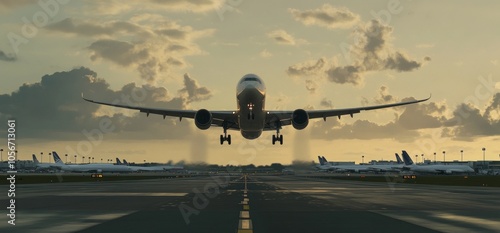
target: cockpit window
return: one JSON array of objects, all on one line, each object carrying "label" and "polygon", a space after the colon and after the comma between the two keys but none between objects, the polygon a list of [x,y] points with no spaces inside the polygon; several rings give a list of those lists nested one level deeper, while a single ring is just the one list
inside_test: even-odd
[{"label": "cockpit window", "polygon": [[260,79],[259,79],[255,77],[248,77],[243,80],[244,81],[256,81],[260,83],[261,83]]}]

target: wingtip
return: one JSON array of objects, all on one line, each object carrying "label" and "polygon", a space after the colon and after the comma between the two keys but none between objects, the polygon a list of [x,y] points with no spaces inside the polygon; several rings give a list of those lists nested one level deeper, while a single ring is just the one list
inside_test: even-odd
[{"label": "wingtip", "polygon": [[83,92],[81,92],[81,98],[86,101],[91,102],[92,102],[92,100],[85,98]]}]

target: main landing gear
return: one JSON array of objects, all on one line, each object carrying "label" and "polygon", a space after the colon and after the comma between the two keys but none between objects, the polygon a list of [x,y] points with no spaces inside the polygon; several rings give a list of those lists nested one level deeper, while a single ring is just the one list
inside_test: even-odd
[{"label": "main landing gear", "polygon": [[281,134],[279,132],[280,128],[277,128],[277,132],[276,135],[272,135],[272,144],[275,145],[276,141],[279,141],[281,146],[283,143],[283,135],[279,135]]},{"label": "main landing gear", "polygon": [[223,145],[224,141],[227,141],[229,146],[230,144],[231,146],[231,135],[228,135],[227,133],[227,129],[224,125],[223,130],[224,128],[224,135],[220,135],[220,144]]}]

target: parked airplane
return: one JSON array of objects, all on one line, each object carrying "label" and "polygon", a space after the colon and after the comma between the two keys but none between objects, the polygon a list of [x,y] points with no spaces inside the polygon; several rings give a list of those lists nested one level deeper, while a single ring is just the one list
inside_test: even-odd
[{"label": "parked airplane", "polygon": [[35,154],[32,154],[33,161],[36,167],[35,170],[56,170],[57,168],[55,163],[40,163],[37,158]]},{"label": "parked airplane", "polygon": [[265,110],[265,104],[266,88],[262,79],[254,74],[247,74],[241,78],[237,85],[236,94],[237,110],[229,111],[210,111],[206,109],[194,110],[180,110],[153,108],[118,104],[95,101],[90,99],[84,98],[82,92],[82,98],[86,101],[99,104],[123,108],[138,110],[147,114],[155,114],[162,115],[164,119],[167,116],[179,117],[181,121],[183,117],[194,119],[195,124],[200,130],[205,130],[212,126],[222,127],[224,135],[220,135],[220,141],[221,145],[226,141],[231,145],[231,135],[227,135],[227,130],[239,130],[242,136],[247,139],[256,139],[265,131],[276,130],[276,135],[271,136],[273,145],[278,141],[283,145],[283,135],[280,135],[280,129],[284,126],[291,125],[296,129],[300,130],[305,128],[309,124],[309,119],[322,118],[326,121],[326,118],[336,116],[340,119],[341,115],[353,115],[362,111],[386,108],[417,103],[428,100],[430,97],[425,99],[381,105],[341,109],[319,110],[308,110],[300,109],[284,111],[275,111]]},{"label": "parked airplane", "polygon": [[317,156],[320,163],[318,167],[321,170],[325,170],[343,172],[365,172],[369,171],[376,172],[397,172],[401,171],[404,165],[401,160],[398,154],[396,152],[396,158],[399,164],[385,164],[381,165],[373,164],[351,165],[330,165],[324,156]]},{"label": "parked airplane", "polygon": [[364,172],[369,171],[368,167],[365,165],[333,165],[329,164],[329,163],[324,156],[320,157],[319,155],[318,158],[321,166],[317,167],[321,170],[333,171],[340,172]]},{"label": "parked airplane", "polygon": [[369,170],[371,170],[377,172],[399,172],[403,169],[404,165],[403,161],[401,159],[397,153],[395,153],[397,164],[377,164],[367,165]]},{"label": "parked airplane", "polygon": [[83,164],[64,164],[58,155],[54,150],[52,153],[55,163],[58,168],[64,171],[75,172],[95,172],[99,173],[104,172],[133,172],[133,168],[132,170],[129,166],[122,165],[118,165],[103,163],[97,164],[99,163]]},{"label": "parked airplane", "polygon": [[124,158],[124,163],[123,163],[118,159],[120,158],[116,158],[117,163],[115,164],[120,165],[129,166],[133,171],[138,172],[148,172],[146,171],[153,172],[161,172],[175,170],[183,170],[184,168],[180,166],[171,166],[167,165],[163,166],[164,165],[154,166],[138,166],[132,165],[134,166],[129,165]]},{"label": "parked airplane", "polygon": [[414,164],[411,158],[406,151],[403,150],[402,153],[403,159],[405,163],[405,168],[409,169],[411,171],[423,173],[439,173],[443,174],[462,173],[471,173],[476,172],[470,166],[464,165],[436,165],[438,164],[432,165],[418,165]]}]

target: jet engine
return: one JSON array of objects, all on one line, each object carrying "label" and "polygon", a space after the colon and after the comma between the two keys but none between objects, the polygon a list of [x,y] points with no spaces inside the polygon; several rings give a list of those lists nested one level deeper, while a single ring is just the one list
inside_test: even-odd
[{"label": "jet engine", "polygon": [[301,109],[296,109],[298,110],[293,111],[292,116],[292,124],[294,128],[300,130],[305,128],[308,124],[309,120],[309,116],[307,112],[305,110]]},{"label": "jet engine", "polygon": [[195,125],[200,129],[205,130],[209,128],[211,126],[212,122],[212,115],[208,110],[204,109],[201,109],[197,111],[194,118],[195,122]]}]

